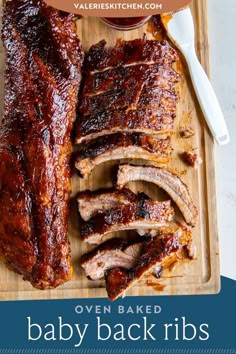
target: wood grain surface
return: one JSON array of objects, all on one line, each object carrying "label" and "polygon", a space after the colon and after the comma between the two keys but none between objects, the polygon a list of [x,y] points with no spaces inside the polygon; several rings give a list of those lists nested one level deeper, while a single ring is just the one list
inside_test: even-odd
[{"label": "wood grain surface", "polygon": [[[176,133],[173,137],[174,153],[168,168],[181,174],[183,179],[189,187],[193,199],[199,210],[199,220],[193,231],[193,239],[197,249],[197,260],[182,263],[171,272],[166,272],[164,277],[148,286],[146,278],[127,292],[127,295],[152,295],[197,294],[208,294],[217,293],[220,288],[219,253],[217,219],[214,156],[214,143],[205,122],[195,96],[186,65],[182,57],[176,65],[177,71],[181,73],[182,79],[176,88],[181,98],[177,108]],[[111,187],[111,171],[113,166],[119,162],[112,163],[108,162],[95,169],[87,181],[81,180],[75,172],[72,179],[71,210],[69,224],[74,272],[72,280],[55,290],[39,291],[35,289],[28,283],[23,281],[21,277],[8,270],[0,263],[0,300],[75,298],[102,297],[106,296],[103,282],[92,282],[87,279],[79,265],[79,257],[92,247],[82,243],[79,237],[76,204],[76,194],[81,190],[90,189],[94,190],[103,187]],[[109,45],[114,45],[117,38],[123,38],[127,40],[142,37],[145,32],[150,39],[153,35],[150,31],[150,23],[136,30],[124,32],[113,30],[105,25],[99,18],[86,17],[78,21],[78,35],[82,41],[85,50],[100,40],[105,39]],[[196,33],[196,46],[199,59],[209,75],[209,55],[207,13],[207,0],[194,0],[191,6],[195,21]],[[189,148],[198,148],[199,153],[203,160],[201,167],[197,171],[187,167],[179,157],[180,153]],[[158,199],[169,198],[164,193],[159,191],[154,185],[139,182],[128,185],[133,191],[144,191],[152,197]],[[191,124],[196,133],[193,138],[185,140],[180,138],[178,132],[180,127]],[[3,85],[4,55],[1,47],[0,60],[0,73],[1,77],[0,98],[0,111],[2,116],[3,108]],[[176,209],[177,215],[181,222],[181,216]]]}]

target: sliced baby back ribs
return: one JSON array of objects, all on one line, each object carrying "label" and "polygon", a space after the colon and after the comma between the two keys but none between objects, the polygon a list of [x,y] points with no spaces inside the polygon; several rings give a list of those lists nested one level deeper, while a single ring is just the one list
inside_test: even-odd
[{"label": "sliced baby back ribs", "polygon": [[190,195],[187,185],[182,181],[180,177],[170,172],[165,169],[153,167],[143,166],[121,165],[118,172],[117,179],[117,186],[122,189],[127,183],[135,181],[144,181],[153,183],[167,192],[177,205],[182,213],[187,223],[193,226],[195,225],[198,214],[197,208],[194,204]]},{"label": "sliced baby back ribs", "polygon": [[98,280],[103,278],[106,270],[118,267],[129,269],[133,268],[141,254],[141,251],[143,246],[143,242],[129,242],[125,240],[117,238],[114,238],[107,241],[98,247],[94,250],[88,253],[83,256],[80,263],[84,270],[87,277],[92,280]]},{"label": "sliced baby back ribs", "polygon": [[104,41],[92,46],[86,56],[84,68],[84,82],[80,97],[76,133],[76,144],[102,136],[119,132],[139,132],[151,135],[157,133],[161,134],[172,131],[178,99],[175,90],[175,84],[179,81],[179,76],[171,66],[177,58],[176,52],[166,41],[147,40],[145,36],[143,38],[129,41],[119,40],[114,48],[109,50]]},{"label": "sliced baby back ribs", "polygon": [[35,287],[42,289],[53,288],[69,280],[72,274],[70,255],[70,246],[68,238],[68,196],[70,189],[70,170],[69,163],[71,152],[71,130],[74,119],[81,76],[81,68],[83,57],[80,42],[77,38],[73,15],[63,13],[46,5],[43,0],[6,0],[4,6],[2,35],[6,56],[5,85],[5,112],[0,129],[0,255],[9,268],[20,274]]},{"label": "sliced baby back ribs", "polygon": [[130,133],[119,133],[102,137],[90,144],[86,145],[77,153],[75,165],[79,171],[81,176],[86,178],[96,166],[107,161],[131,158],[132,159],[141,159],[154,162],[158,164],[162,164],[168,162],[172,151],[170,137],[164,138],[157,138],[139,133],[128,134]]},{"label": "sliced baby back ribs", "polygon": [[127,230],[141,229],[143,230],[158,229],[166,226],[172,220],[174,213],[173,209],[171,206],[170,201],[160,202],[149,200],[141,197],[140,200],[134,202],[127,205],[121,205],[110,209],[103,213],[99,213],[86,222],[80,220],[80,235],[83,240],[91,244],[99,244],[109,238],[111,238],[111,232]]},{"label": "sliced baby back ribs", "polygon": [[106,270],[105,273],[106,289],[110,300],[113,301],[119,297],[124,295],[127,290],[137,282],[144,276],[150,272],[153,268],[160,265],[175,254],[188,245],[191,244],[191,235],[185,232],[175,232],[177,233],[167,234],[160,237],[156,237],[147,241],[144,241],[142,248],[141,253],[134,267],[126,268],[121,266],[114,268]]}]

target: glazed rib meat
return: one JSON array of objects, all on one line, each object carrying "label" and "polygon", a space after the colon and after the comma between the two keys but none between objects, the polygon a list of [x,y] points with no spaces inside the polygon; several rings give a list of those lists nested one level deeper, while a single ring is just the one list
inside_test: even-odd
[{"label": "glazed rib meat", "polygon": [[[160,64],[157,57],[156,60],[157,63],[153,64],[149,63],[143,64],[137,64],[135,61],[132,65],[128,66],[118,64],[114,67],[109,68],[104,71],[91,71],[88,67],[88,61],[86,68],[86,80],[84,84],[83,90],[83,94],[88,96],[95,95],[99,92],[104,92],[114,90],[116,90],[120,87],[121,83],[125,89],[128,82],[133,80],[134,77],[138,79],[138,78],[148,74],[150,74],[149,81],[153,86],[158,86],[163,89],[170,91],[174,89],[174,84],[178,81],[179,77],[177,73],[169,65],[171,61],[176,59],[173,54],[173,57],[164,64],[162,63],[162,59],[160,59]],[[157,45],[153,41],[152,44]]]},{"label": "glazed rib meat", "polygon": [[143,230],[158,229],[167,226],[168,222],[172,220],[174,213],[173,209],[170,204],[170,201],[160,202],[149,200],[141,197],[140,200],[134,202],[127,205],[121,205],[110,209],[103,213],[99,213],[86,222],[80,221],[80,235],[83,240],[91,244],[99,244],[109,238],[111,238],[111,232],[126,230],[142,229]]},{"label": "glazed rib meat", "polygon": [[86,145],[77,153],[75,166],[79,171],[81,175],[86,178],[96,166],[107,161],[131,158],[134,159],[141,159],[154,162],[158,164],[162,164],[168,162],[172,151],[170,137],[164,138],[157,138],[139,133],[128,134],[130,133],[118,133],[116,134],[110,135],[103,137],[88,145]]},{"label": "glazed rib meat", "polygon": [[98,213],[102,213],[108,210],[116,207],[122,205],[129,205],[140,200],[142,197],[142,200],[149,200],[149,197],[143,193],[136,194],[128,189],[114,190],[116,189],[102,189],[92,192],[88,190],[83,192],[79,192],[77,199],[78,203],[78,207],[80,215],[84,221],[87,221]]},{"label": "glazed rib meat", "polygon": [[[113,77],[113,70],[109,70],[109,76],[115,80],[115,85],[111,86],[105,82],[103,85],[105,87],[98,87],[95,91],[92,83],[92,93],[89,90],[87,96],[83,90],[83,96],[80,102],[80,112],[84,115],[92,115],[102,111],[109,110],[122,109],[130,106],[139,109],[150,108],[155,109],[164,108],[169,111],[175,111],[177,97],[173,89],[173,81],[169,80],[177,80],[177,74],[174,75],[174,70],[170,68],[157,65],[137,65],[123,69],[127,72],[123,72],[121,67],[121,73],[119,78]],[[88,90],[88,86],[85,88]],[[96,82],[96,77],[94,79]]]},{"label": "glazed rib meat", "polygon": [[176,60],[177,55],[175,50],[169,45],[167,41],[163,41],[147,40],[144,36],[144,40],[139,38],[131,41],[124,41],[120,39],[117,41],[116,45],[112,50],[108,50],[106,46],[106,42],[107,41],[103,40],[96,44],[91,47],[86,57],[85,66],[85,70],[91,72],[104,71],[108,69],[123,66],[125,67],[143,63],[146,64],[152,64],[159,63],[166,64],[171,63]]},{"label": "glazed rib meat", "polygon": [[167,192],[177,205],[182,213],[187,223],[193,226],[195,225],[198,214],[197,208],[194,204],[190,195],[187,185],[182,181],[180,177],[164,169],[154,167],[140,166],[124,165],[120,165],[117,178],[117,186],[122,189],[127,183],[135,181],[139,181],[139,180],[153,183]]},{"label": "glazed rib meat", "polygon": [[164,112],[162,109],[158,110],[145,109],[137,110],[128,110],[120,110],[100,112],[92,116],[80,116],[76,124],[76,135],[75,142],[79,144],[90,141],[103,136],[118,133],[128,132],[129,133],[141,133],[151,135],[169,134],[173,130],[174,126],[175,113],[169,112]]},{"label": "glazed rib meat", "polygon": [[42,289],[53,288],[69,280],[72,274],[67,222],[68,212],[68,196],[70,189],[70,174],[69,161],[71,153],[71,134],[72,124],[75,118],[77,100],[81,76],[81,68],[83,57],[80,43],[76,35],[76,28],[73,16],[49,7],[41,0],[6,0],[4,7],[2,34],[6,55],[5,86],[5,114],[2,120],[0,130],[0,254],[8,268],[22,275],[24,279],[30,281],[34,287]]},{"label": "glazed rib meat", "polygon": [[143,38],[130,41],[118,40],[114,48],[110,50],[106,47],[106,42],[102,41],[91,47],[85,59],[83,87],[80,97],[76,133],[76,144],[109,134],[120,132],[153,134],[157,133],[161,134],[172,131],[176,110],[177,96],[175,90],[175,84],[179,81],[179,76],[171,66],[177,58],[176,51],[165,41],[147,40],[145,36]]},{"label": "glazed rib meat", "polygon": [[184,234],[177,232],[176,233],[168,234],[148,240],[143,243],[141,254],[138,259],[134,267],[126,268],[121,266],[115,268],[109,269],[105,272],[106,289],[110,300],[113,301],[119,297],[124,295],[126,291],[144,276],[150,272],[153,268],[159,266],[169,258],[191,243],[191,236],[186,233]]},{"label": "glazed rib meat", "polygon": [[134,267],[137,261],[141,254],[141,251],[143,246],[143,242],[128,242],[122,239],[115,238],[107,241],[98,247],[94,250],[84,255],[81,260],[81,265],[84,270],[87,277],[92,280],[98,280],[104,278],[105,272],[109,269],[119,267],[127,269]]}]

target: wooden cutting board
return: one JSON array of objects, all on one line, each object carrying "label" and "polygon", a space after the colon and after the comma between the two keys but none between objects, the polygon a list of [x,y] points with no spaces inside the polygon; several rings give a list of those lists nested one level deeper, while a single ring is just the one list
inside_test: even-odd
[{"label": "wooden cutting board", "polygon": [[[195,261],[182,263],[175,269],[167,274],[161,279],[148,286],[145,279],[128,291],[126,295],[144,295],[205,294],[217,293],[220,288],[219,255],[217,221],[215,176],[214,157],[214,145],[195,96],[188,72],[183,57],[176,65],[177,71],[181,73],[182,79],[177,88],[180,98],[177,110],[177,118],[175,123],[176,133],[181,126],[190,124],[196,132],[193,138],[185,140],[180,138],[177,132],[173,137],[173,143],[174,151],[172,159],[168,166],[171,170],[181,174],[182,178],[189,187],[192,197],[199,210],[199,220],[193,231],[193,239],[197,249],[197,257]],[[79,238],[76,208],[76,194],[81,190],[90,189],[94,190],[103,187],[111,187],[111,168],[119,162],[112,163],[109,162],[95,169],[87,181],[80,179],[76,173],[72,177],[71,213],[69,223],[74,273],[72,280],[55,290],[41,291],[33,289],[29,283],[23,281],[21,277],[7,270],[4,265],[0,264],[0,300],[31,299],[41,299],[102,297],[106,295],[103,282],[92,282],[87,279],[79,265],[79,257],[92,247],[81,243]],[[99,18],[88,17],[78,21],[78,34],[85,50],[100,40],[105,38],[109,45],[114,45],[117,38],[123,38],[127,40],[142,37],[145,32],[148,38],[152,38],[150,23],[136,30],[124,32],[113,30],[105,25]],[[193,1],[192,7],[196,28],[196,43],[198,56],[205,69],[209,74],[209,54],[206,0]],[[196,147],[203,160],[201,167],[197,171],[185,166],[178,155],[185,150]],[[164,197],[154,185],[139,182],[128,185],[133,191],[144,191],[152,197],[159,199]],[[3,107],[3,81],[4,59],[3,52],[1,47],[0,60],[1,90],[1,103],[0,110],[2,115]]]}]

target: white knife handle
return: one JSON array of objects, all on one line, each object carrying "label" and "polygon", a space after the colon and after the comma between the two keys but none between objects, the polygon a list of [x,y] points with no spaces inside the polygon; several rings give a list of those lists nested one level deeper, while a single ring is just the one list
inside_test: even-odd
[{"label": "white knife handle", "polygon": [[181,49],[185,57],[188,64],[190,73],[195,91],[199,101],[200,106],[207,122],[210,130],[215,139],[219,145],[223,145],[227,144],[230,140],[228,131],[221,108],[212,86],[205,72],[198,59],[195,51],[194,44],[190,43],[190,44],[182,46]]}]

